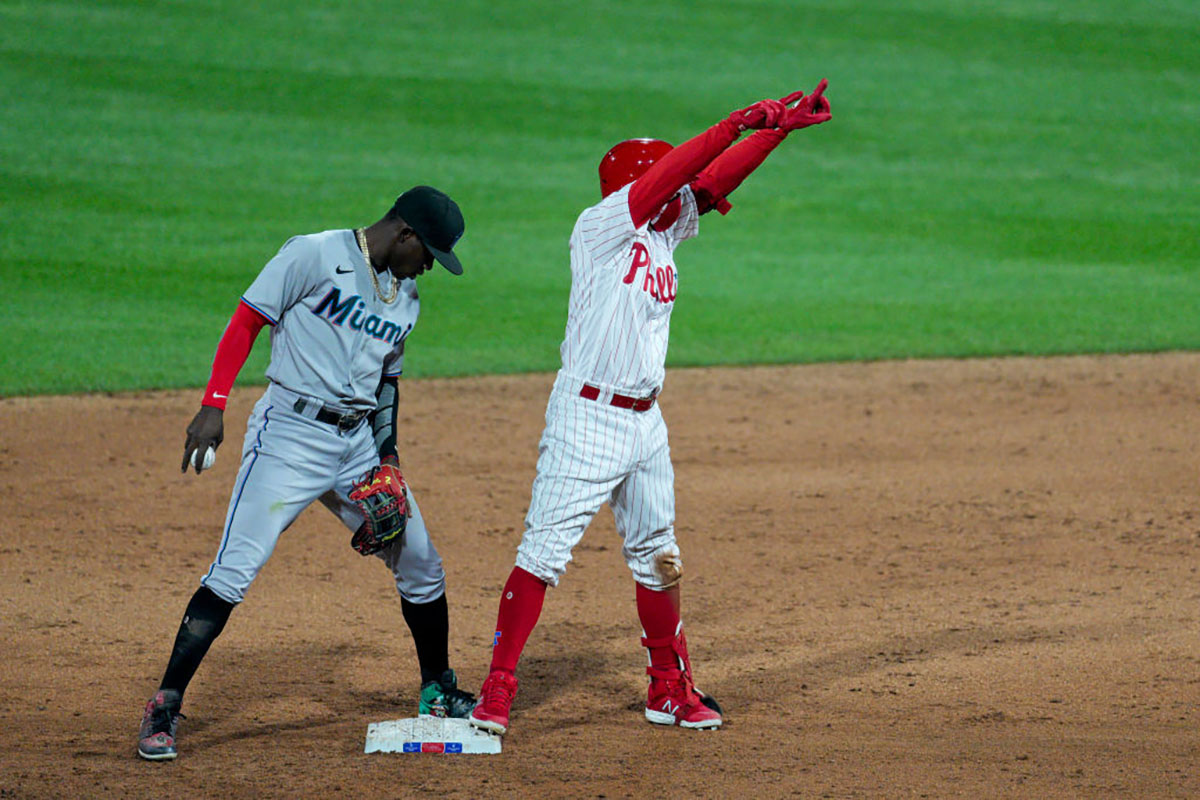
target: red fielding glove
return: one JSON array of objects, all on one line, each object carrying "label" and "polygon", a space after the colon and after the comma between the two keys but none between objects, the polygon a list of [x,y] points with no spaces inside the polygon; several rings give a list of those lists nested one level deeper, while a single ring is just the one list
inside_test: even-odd
[{"label": "red fielding glove", "polygon": [[777,128],[781,120],[787,112],[785,104],[778,100],[772,99],[764,99],[748,107],[732,112],[728,118],[737,128],[739,132],[749,129]]},{"label": "red fielding glove", "polygon": [[778,127],[787,132],[822,123],[831,120],[831,107],[828,100],[823,94],[828,84],[827,79],[822,79],[812,93],[806,96],[801,92],[792,93],[780,101],[787,107]]},{"label": "red fielding glove", "polygon": [[411,510],[408,505],[405,481],[394,457],[387,456],[360,481],[349,494],[349,499],[359,507],[364,520],[351,539],[351,546],[362,555],[370,555],[381,550],[397,538],[403,536]]}]

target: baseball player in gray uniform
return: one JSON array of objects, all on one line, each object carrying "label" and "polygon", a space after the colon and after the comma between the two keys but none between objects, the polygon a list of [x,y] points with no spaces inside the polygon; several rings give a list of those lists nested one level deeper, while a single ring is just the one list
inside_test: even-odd
[{"label": "baseball player in gray uniform", "polygon": [[[381,463],[396,463],[397,379],[402,373],[405,344],[417,320],[419,305],[416,278],[438,261],[453,274],[462,274],[462,265],[452,250],[465,229],[459,206],[437,189],[421,185],[401,194],[383,218],[366,229],[329,231],[290,238],[246,291],[219,344],[201,408],[188,428],[182,468],[206,469],[223,438],[223,410],[232,385],[263,325],[271,326],[271,359],[266,373],[270,383],[249,417],[241,459],[217,553],[184,613],[161,685],[145,706],[137,750],[147,760],[176,758],[176,727],[184,691],[204,656],[273,550],[279,536],[313,500],[321,500],[355,535],[352,542],[359,551],[365,518],[348,496],[363,475]],[[409,517],[404,533],[376,552],[391,571],[401,598],[402,613],[414,639],[421,675],[419,713],[465,718],[474,706],[474,695],[460,690],[448,660],[448,618],[443,567],[414,499],[407,493]]]}]

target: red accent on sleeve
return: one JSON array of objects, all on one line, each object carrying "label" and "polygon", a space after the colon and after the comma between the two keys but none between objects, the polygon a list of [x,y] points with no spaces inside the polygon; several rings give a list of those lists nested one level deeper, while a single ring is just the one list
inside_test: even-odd
[{"label": "red accent on sleeve", "polygon": [[681,188],[691,182],[697,173],[723,152],[740,134],[733,122],[725,119],[698,135],[674,148],[655,163],[632,186],[629,193],[629,206],[634,225],[639,228],[652,218]]},{"label": "red accent on sleeve", "polygon": [[224,410],[232,385],[245,362],[260,331],[268,322],[262,315],[243,302],[239,304],[217,347],[211,375],[204,394],[202,405],[215,407]]},{"label": "red accent on sleeve", "polygon": [[692,185],[701,214],[714,208],[723,215],[729,212],[731,206],[726,199],[767,157],[786,137],[787,133],[777,128],[759,131],[718,155],[696,178]]}]

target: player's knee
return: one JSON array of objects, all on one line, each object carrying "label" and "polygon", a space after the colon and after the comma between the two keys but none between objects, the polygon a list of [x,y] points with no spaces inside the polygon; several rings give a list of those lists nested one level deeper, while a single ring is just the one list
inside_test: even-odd
[{"label": "player's knee", "polygon": [[397,578],[396,583],[397,591],[404,600],[414,604],[426,604],[434,601],[445,594],[445,583],[444,572],[435,579],[428,579],[420,581],[409,581],[402,578]]},{"label": "player's knee", "polygon": [[556,587],[565,571],[566,563],[551,563],[544,560],[532,557],[518,550],[515,565],[552,587]]},{"label": "player's knee", "polygon": [[231,604],[236,605],[243,601],[247,586],[242,585],[241,581],[232,580],[229,571],[217,566],[206,577],[201,580],[201,584],[220,599]]},{"label": "player's knee", "polygon": [[669,588],[679,583],[683,576],[683,566],[677,545],[672,541],[671,543],[654,549],[640,552],[626,552],[626,560],[635,580],[648,588],[659,590]]}]

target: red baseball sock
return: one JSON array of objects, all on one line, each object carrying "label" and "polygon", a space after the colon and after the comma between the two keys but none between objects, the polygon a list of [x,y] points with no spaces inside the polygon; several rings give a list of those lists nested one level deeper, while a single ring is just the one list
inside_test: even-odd
[{"label": "red baseball sock", "polygon": [[500,602],[490,669],[513,674],[527,640],[540,616],[547,587],[545,582],[519,567],[514,567],[505,585]]},{"label": "red baseball sock", "polygon": [[[638,614],[646,639],[673,642],[680,625],[680,590],[678,584],[662,591],[651,590],[637,582],[636,587],[636,598]],[[653,646],[649,648],[651,665],[657,667],[679,667],[679,661],[674,648],[670,645],[664,646]]]}]

